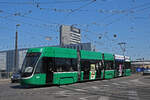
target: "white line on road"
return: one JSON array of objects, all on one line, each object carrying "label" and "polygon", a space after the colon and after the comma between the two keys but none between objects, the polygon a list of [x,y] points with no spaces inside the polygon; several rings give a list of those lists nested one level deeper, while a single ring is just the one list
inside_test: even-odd
[{"label": "white line on road", "polygon": [[84,100],[88,100],[88,98],[94,97],[96,96],[88,96],[84,97],[78,99]]},{"label": "white line on road", "polygon": [[132,91],[128,91],[128,98],[132,100],[140,100],[136,91],[130,90]]},{"label": "white line on road", "polygon": [[[100,100],[109,100],[109,97],[107,96],[101,96],[97,99]],[[85,96],[87,97],[78,98],[81,100],[88,100],[88,98],[97,97],[95,96]]]},{"label": "white line on road", "polygon": [[86,91],[88,90],[78,89],[74,89],[77,91]]},{"label": "white line on road", "polygon": [[68,91],[60,91],[56,94],[58,94],[62,96],[69,96],[66,92]]},{"label": "white line on road", "polygon": [[95,90],[99,90],[99,87],[95,86],[91,86],[91,88],[93,88]]},{"label": "white line on road", "polygon": [[107,96],[101,96],[97,99],[100,100],[109,100],[109,97]]},{"label": "white line on road", "polygon": [[107,87],[110,85],[103,85],[101,86]]},{"label": "white line on road", "polygon": [[127,84],[128,86],[129,82],[128,82],[123,81],[119,83],[123,84]]},{"label": "white line on road", "polygon": [[121,84],[115,83],[111,83],[114,85],[119,85]]}]

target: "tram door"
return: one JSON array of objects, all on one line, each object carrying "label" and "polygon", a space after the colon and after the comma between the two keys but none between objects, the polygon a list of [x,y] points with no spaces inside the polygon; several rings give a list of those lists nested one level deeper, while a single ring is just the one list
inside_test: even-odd
[{"label": "tram door", "polygon": [[121,64],[119,64],[119,76],[122,76],[123,72],[123,65]]},{"label": "tram door", "polygon": [[85,68],[84,73],[84,80],[89,80],[89,70],[86,70]]},{"label": "tram door", "polygon": [[95,79],[96,77],[95,78],[96,74],[95,76],[96,72],[95,64],[90,64],[90,72],[91,74],[90,79]]},{"label": "tram door", "polygon": [[47,57],[43,59],[43,64],[44,66],[42,67],[45,67],[46,77],[46,83],[52,83],[53,79],[53,68],[52,59]]},{"label": "tram door", "polygon": [[101,77],[102,64],[101,62],[100,62],[96,64],[96,73],[97,71],[96,79],[100,79]]}]

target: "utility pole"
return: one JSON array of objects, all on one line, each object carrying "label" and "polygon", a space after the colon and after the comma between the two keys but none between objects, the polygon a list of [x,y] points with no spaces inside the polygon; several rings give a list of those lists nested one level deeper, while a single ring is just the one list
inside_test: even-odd
[{"label": "utility pole", "polygon": [[144,67],[144,57],[142,58],[143,62],[143,69]]},{"label": "utility pole", "polygon": [[78,80],[81,80],[81,67],[80,63],[81,57],[79,47],[78,45],[77,50],[77,58],[78,56],[77,61],[78,74]]},{"label": "utility pole", "polygon": [[121,51],[122,49],[124,59],[123,62],[123,70],[125,67],[125,55],[126,47],[126,43],[125,42],[121,42],[117,44],[120,45]]},{"label": "utility pole", "polygon": [[103,69],[103,79],[105,79],[105,72],[106,68],[104,60],[104,54],[103,52],[102,57]]},{"label": "utility pole", "polygon": [[126,43],[125,42],[121,42],[117,44],[121,46],[120,47],[123,53],[123,56],[125,56],[126,46],[125,47]]},{"label": "utility pole", "polygon": [[15,53],[14,66],[14,71],[15,73],[18,69],[17,63],[19,62],[17,62],[18,58],[18,30],[17,30],[20,25],[21,24],[17,24],[16,27],[15,42]]}]

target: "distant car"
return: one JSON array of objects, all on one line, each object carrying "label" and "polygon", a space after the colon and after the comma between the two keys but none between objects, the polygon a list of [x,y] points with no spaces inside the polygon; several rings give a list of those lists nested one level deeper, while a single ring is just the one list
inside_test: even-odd
[{"label": "distant car", "polygon": [[147,69],[143,71],[143,75],[150,75],[150,69]]},{"label": "distant car", "polygon": [[17,73],[13,73],[11,77],[11,81],[12,83],[19,82],[21,77],[20,73],[18,71]]}]

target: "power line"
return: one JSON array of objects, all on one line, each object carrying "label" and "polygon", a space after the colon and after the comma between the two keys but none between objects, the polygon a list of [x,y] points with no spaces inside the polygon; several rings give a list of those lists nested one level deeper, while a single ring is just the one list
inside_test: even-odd
[{"label": "power line", "polygon": [[[89,0],[92,1],[88,3],[79,7],[80,8],[77,8],[71,11],[65,18],[68,17],[68,16],[76,11],[77,11],[85,7],[86,7],[91,4],[95,2],[97,0]],[[63,19],[63,21],[64,21],[64,20]]]},{"label": "power line", "polygon": [[[0,9],[1,13],[5,13],[10,15],[8,16],[4,16],[6,17],[13,16],[17,16],[30,19],[33,20],[34,20],[42,22],[44,21],[45,22],[50,22],[44,19],[38,18],[27,16],[25,16],[32,13],[32,10],[29,10],[25,13],[18,12],[14,13],[11,13],[1,10]],[[55,26],[60,24],[52,23],[54,24],[50,24],[48,25],[54,26],[55,24]]]},{"label": "power line", "polygon": [[[149,1],[148,3],[146,3],[136,6],[130,8],[125,10],[122,10],[122,12],[126,13],[130,13],[128,12],[132,13],[134,11],[132,10],[138,9],[142,7],[144,7],[148,5],[149,7],[150,3]],[[113,14],[109,15],[105,17],[102,19],[103,21],[109,18],[115,16],[113,15],[118,15],[116,14]],[[121,19],[121,18],[120,17],[120,19]],[[114,22],[114,21],[113,20],[113,22]],[[111,21],[111,23],[112,23],[112,22]]]},{"label": "power line", "polygon": [[32,26],[36,27],[34,26],[42,28],[40,27],[48,27],[49,28],[53,26],[50,24],[40,24],[42,25],[38,24],[35,24],[31,23],[33,24],[25,22],[19,20],[7,18],[3,16],[0,16],[0,18],[6,19],[9,20],[16,22],[17,22],[31,26]]},{"label": "power line", "polygon": [[120,47],[123,53],[123,55],[125,55],[126,47],[126,43],[125,42],[121,42],[117,44],[120,46]]},{"label": "power line", "polygon": [[92,1],[82,6],[71,11],[70,14],[83,8],[95,2],[96,2],[96,0],[92,0]]},{"label": "power line", "polygon": [[75,1],[71,0],[64,0],[58,1],[56,0],[52,2],[40,2],[36,1],[26,2],[0,2],[0,5],[4,4],[9,5],[31,5],[40,4],[44,5],[57,4],[71,3],[85,2],[90,1],[88,0],[73,0]]},{"label": "power line", "polygon": [[[39,40],[39,38],[38,37],[40,37],[41,38],[42,37],[44,41],[45,37],[48,37],[48,35],[45,35],[38,33],[38,37],[35,37],[35,36],[31,36],[31,34],[33,35],[33,34],[37,34],[37,33],[33,33],[33,32],[28,32],[27,30],[24,31],[24,30],[19,30],[20,33],[24,32],[24,33],[28,33],[29,35],[26,34],[26,35],[24,35],[24,36],[31,38],[32,41],[34,38],[36,38],[36,41],[38,39]],[[8,30],[13,30],[7,27],[3,27],[3,30],[4,28]],[[3,39],[7,39],[3,37]],[[10,40],[11,38],[9,38]],[[54,40],[54,37],[53,40]],[[7,38],[8,39],[8,37]],[[13,37],[13,38],[15,38]],[[23,34],[22,34],[23,35]]]},{"label": "power line", "polygon": [[[114,23],[122,20],[124,18],[120,18],[116,19],[106,24],[106,26],[110,25]],[[137,12],[143,11],[149,9],[150,9],[150,7],[146,7],[135,11],[134,13],[139,13]]]}]

